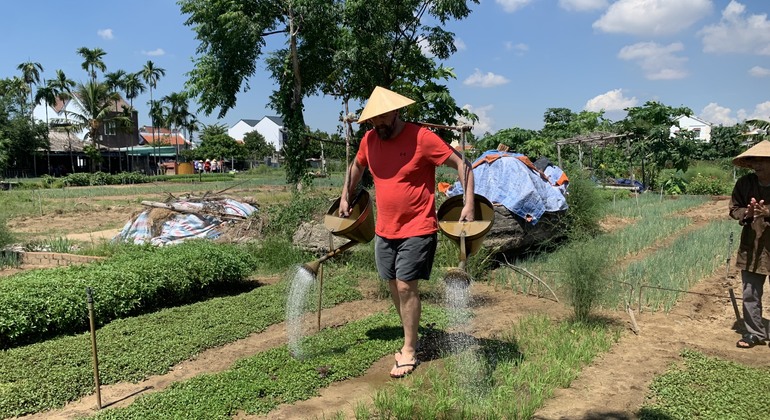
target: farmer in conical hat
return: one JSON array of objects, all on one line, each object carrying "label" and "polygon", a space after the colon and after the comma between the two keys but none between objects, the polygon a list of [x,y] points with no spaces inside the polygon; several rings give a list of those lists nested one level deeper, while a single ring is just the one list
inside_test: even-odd
[{"label": "farmer in conical hat", "polygon": [[770,142],[765,140],[757,144],[733,159],[733,164],[740,167],[750,168],[754,171],[737,179],[732,193],[729,214],[743,226],[735,265],[740,269],[743,288],[743,315],[745,332],[742,337],[736,344],[738,348],[750,348],[769,340],[762,316],[762,307],[763,287],[770,270]]},{"label": "farmer in conical hat", "polygon": [[434,133],[425,127],[400,119],[399,110],[415,102],[411,99],[379,86],[374,89],[358,120],[359,124],[369,123],[372,127],[362,138],[358,152],[349,169],[339,206],[340,216],[347,217],[350,213],[350,199],[355,196],[356,188],[366,167],[373,176],[377,209],[375,251],[376,264],[380,277],[388,282],[394,305],[401,319],[405,340],[400,351],[395,354],[395,363],[389,374],[395,378],[403,377],[414,371],[418,363],[416,350],[421,309],[417,280],[430,278],[437,241],[438,222],[435,205],[435,168],[443,164],[458,170],[460,182],[465,186],[465,203],[461,211],[460,221],[474,221],[474,183],[470,163]]}]

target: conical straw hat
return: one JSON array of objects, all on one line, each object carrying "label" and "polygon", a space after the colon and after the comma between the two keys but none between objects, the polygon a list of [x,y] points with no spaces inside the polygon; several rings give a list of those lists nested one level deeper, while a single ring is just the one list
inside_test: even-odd
[{"label": "conical straw hat", "polygon": [[763,140],[739,155],[733,159],[733,165],[742,167],[751,168],[753,167],[750,164],[751,158],[766,158],[770,159],[770,141]]},{"label": "conical straw hat", "polygon": [[357,122],[361,124],[372,118],[404,107],[415,103],[415,101],[399,94],[377,85],[368,100],[366,105]]}]

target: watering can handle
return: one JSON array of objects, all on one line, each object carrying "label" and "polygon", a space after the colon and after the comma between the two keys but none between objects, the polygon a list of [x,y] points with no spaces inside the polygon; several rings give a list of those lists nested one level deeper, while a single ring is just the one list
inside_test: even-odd
[{"label": "watering can handle", "polygon": [[360,198],[362,194],[363,190],[364,189],[359,189],[359,190],[351,201],[349,201],[348,206],[349,209],[352,209]]},{"label": "watering can handle", "polygon": [[463,228],[460,233],[459,242],[460,240],[460,265],[462,269],[464,269],[467,257],[466,248],[466,233],[464,228]]}]

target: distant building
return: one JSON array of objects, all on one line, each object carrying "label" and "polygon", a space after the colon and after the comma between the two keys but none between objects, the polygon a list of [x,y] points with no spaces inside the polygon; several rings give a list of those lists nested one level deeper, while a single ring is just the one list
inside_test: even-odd
[{"label": "distant building", "polygon": [[281,117],[274,116],[266,116],[259,120],[249,119],[242,119],[228,129],[228,135],[237,141],[242,142],[245,135],[250,132],[256,131],[264,137],[267,143],[272,144],[276,151],[281,151],[285,143],[285,138],[284,123]]},{"label": "distant building", "polygon": [[[123,113],[123,108],[129,108],[129,104],[121,97],[109,107],[115,110],[108,113],[105,123],[98,128],[99,137],[95,139],[86,139],[87,129],[71,133],[80,140],[89,143],[95,142],[102,148],[112,149],[116,148],[136,146],[140,141],[138,134],[138,115],[135,109],[131,114],[131,127],[126,130],[118,129],[115,122],[108,119]],[[32,114],[36,120],[49,124],[55,121],[72,121],[72,114],[82,112],[83,105],[77,95],[73,95],[65,101],[58,100],[50,107],[43,103],[37,105]],[[53,143],[57,139],[52,132],[59,131],[53,126],[50,139]]]},{"label": "distant building", "polygon": [[141,145],[170,146],[177,146],[178,144],[180,150],[188,149],[192,146],[191,142],[187,141],[182,133],[176,130],[171,130],[167,128],[160,128],[148,126],[143,126],[139,128],[140,142]]},{"label": "distant building", "polygon": [[694,116],[680,116],[675,120],[679,123],[678,127],[675,125],[670,128],[671,136],[673,136],[681,130],[690,131],[694,132],[696,140],[707,143],[710,142],[711,134],[712,124]]}]

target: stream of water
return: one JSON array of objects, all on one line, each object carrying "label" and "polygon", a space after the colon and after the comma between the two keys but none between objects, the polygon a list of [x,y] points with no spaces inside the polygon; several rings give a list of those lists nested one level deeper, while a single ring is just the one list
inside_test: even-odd
[{"label": "stream of water", "polygon": [[285,316],[287,331],[288,344],[290,352],[295,358],[301,359],[303,355],[302,341],[304,336],[303,319],[309,298],[309,294],[315,281],[315,275],[301,266],[298,266],[294,268],[286,304],[286,314]]}]

